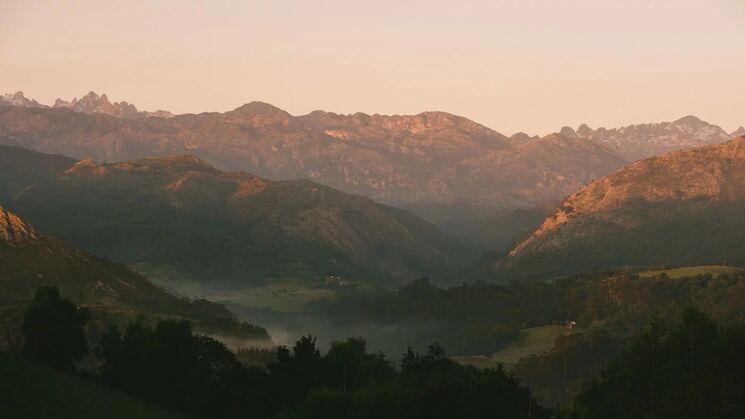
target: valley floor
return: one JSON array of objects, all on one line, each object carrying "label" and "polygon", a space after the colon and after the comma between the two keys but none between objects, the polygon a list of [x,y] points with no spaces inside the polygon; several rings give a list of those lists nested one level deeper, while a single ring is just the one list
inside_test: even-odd
[{"label": "valley floor", "polygon": [[557,337],[572,332],[565,326],[553,325],[528,328],[522,330],[520,339],[502,350],[490,355],[456,356],[451,359],[462,364],[474,366],[480,368],[493,368],[500,364],[507,367],[515,365],[523,358],[533,355],[539,355],[551,350]]}]

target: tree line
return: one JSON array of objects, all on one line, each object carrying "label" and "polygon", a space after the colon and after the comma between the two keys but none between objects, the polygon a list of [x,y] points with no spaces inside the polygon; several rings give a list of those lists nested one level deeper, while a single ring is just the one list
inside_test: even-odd
[{"label": "tree line", "polygon": [[587,274],[545,282],[514,281],[506,284],[472,282],[448,288],[433,286],[427,278],[416,279],[397,290],[351,293],[316,303],[313,307],[315,313],[342,323],[375,323],[388,325],[436,323],[448,332],[434,337],[450,349],[454,355],[469,355],[496,352],[514,340],[519,334],[520,329],[545,325],[561,325],[574,320],[578,330],[601,329],[615,339],[625,340],[642,330],[650,319],[655,316],[667,321],[674,321],[687,306],[696,306],[721,321],[745,321],[745,313],[742,309],[742,297],[745,293],[745,271],[717,276],[705,275],[682,279],[671,280],[665,276],[643,278],[634,273],[618,272]]},{"label": "tree line", "polygon": [[194,333],[189,322],[167,318],[151,326],[133,322],[123,330],[112,327],[89,349],[83,329],[89,313],[65,298],[54,288],[40,288],[27,308],[23,328],[23,356],[73,374],[77,362],[90,355],[99,360],[98,374],[87,377],[152,403],[198,417],[221,418],[545,418],[587,419],[594,418],[745,418],[745,322],[719,322],[698,309],[686,306],[672,323],[657,316],[632,338],[624,351],[585,384],[567,409],[548,409],[538,404],[531,391],[501,367],[481,370],[453,363],[437,343],[424,352],[406,351],[397,367],[382,353],[370,353],[362,337],[335,343],[323,354],[312,335],[300,338],[292,347],[278,346],[273,360],[264,368],[244,366],[222,342]]},{"label": "tree line", "polygon": [[22,350],[24,356],[68,373],[74,373],[76,364],[87,356],[95,358],[99,367],[95,374],[85,374],[88,378],[156,405],[204,418],[448,418],[461,417],[550,418],[550,412],[538,404],[528,390],[502,368],[483,370],[459,365],[446,357],[443,349],[435,344],[422,354],[408,350],[397,368],[383,353],[370,353],[363,338],[352,338],[334,344],[323,354],[312,336],[302,337],[291,347],[278,346],[273,360],[264,368],[246,366],[220,341],[195,333],[187,320],[164,319],[151,326],[135,321],[122,330],[112,326],[93,347],[89,346],[83,329],[89,313],[60,295],[56,288],[40,288],[27,308],[23,328],[25,343]]}]

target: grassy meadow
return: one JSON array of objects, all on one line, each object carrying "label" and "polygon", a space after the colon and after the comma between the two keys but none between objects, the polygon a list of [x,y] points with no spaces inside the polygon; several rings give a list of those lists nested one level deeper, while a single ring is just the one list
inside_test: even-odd
[{"label": "grassy meadow", "polygon": [[717,277],[722,274],[730,274],[742,270],[742,268],[729,266],[707,265],[699,266],[683,267],[664,270],[647,271],[639,273],[639,278],[645,278],[656,277],[664,273],[671,279],[676,279],[708,274],[714,277]]},{"label": "grassy meadow", "polygon": [[551,325],[528,328],[522,330],[520,339],[509,345],[500,351],[489,355],[460,356],[452,358],[457,362],[483,368],[494,367],[501,363],[505,366],[510,366],[515,364],[521,359],[528,356],[540,354],[549,350],[552,348],[557,337],[563,334],[571,333],[571,330],[564,326]]}]

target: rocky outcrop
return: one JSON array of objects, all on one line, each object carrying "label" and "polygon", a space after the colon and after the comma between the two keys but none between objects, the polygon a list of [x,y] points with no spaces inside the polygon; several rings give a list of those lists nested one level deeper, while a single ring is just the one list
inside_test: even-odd
[{"label": "rocky outcrop", "polygon": [[123,101],[111,103],[106,94],[99,96],[94,92],[90,92],[79,99],[74,97],[70,103],[58,98],[52,107],[59,108],[68,108],[78,112],[89,114],[99,113],[125,119],[135,119],[147,117],[151,117],[168,118],[173,116],[170,112],[159,110],[155,112],[141,112],[132,104]]},{"label": "rocky outcrop", "polygon": [[45,106],[40,104],[35,100],[26,98],[23,93],[24,92],[19,91],[12,94],[4,94],[0,96],[0,106],[5,105],[12,106],[29,107],[40,108]]},{"label": "rocky outcrop", "polygon": [[0,243],[13,246],[21,245],[28,242],[37,240],[39,237],[38,233],[29,225],[16,215],[0,207]]},{"label": "rocky outcrop", "polygon": [[[516,246],[507,257],[496,264],[496,271],[532,270],[554,275],[565,270],[577,272],[623,265],[676,264],[688,259],[688,263],[720,263],[724,259],[745,262],[738,252],[744,246],[745,226],[740,215],[745,207],[745,135],[725,143],[674,152],[633,163],[614,173],[596,180],[566,199],[554,213],[543,222],[531,236]],[[567,262],[563,264],[550,265],[560,260]]]}]

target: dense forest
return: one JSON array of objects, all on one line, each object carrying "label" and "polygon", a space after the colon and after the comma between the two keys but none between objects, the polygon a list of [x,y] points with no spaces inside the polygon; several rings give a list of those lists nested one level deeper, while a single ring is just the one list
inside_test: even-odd
[{"label": "dense forest", "polygon": [[655,316],[668,321],[675,319],[685,307],[693,305],[712,315],[715,319],[724,321],[745,320],[745,314],[741,309],[741,302],[745,294],[745,272],[736,271],[715,276],[708,274],[671,280],[664,273],[657,276],[641,277],[636,273],[617,272],[588,274],[546,282],[513,282],[503,285],[480,282],[464,283],[460,286],[445,288],[435,287],[425,278],[414,281],[395,291],[381,289],[376,292],[352,292],[316,303],[313,309],[317,313],[342,323],[376,322],[382,324],[397,324],[408,322],[451,324],[462,330],[464,335],[441,339],[457,341],[454,354],[488,352],[500,349],[522,328],[552,324],[563,325],[573,321],[577,331],[601,329],[612,336],[626,338],[639,331]]},{"label": "dense forest", "polygon": [[745,409],[742,374],[745,370],[740,354],[745,350],[745,322],[720,322],[692,307],[684,308],[671,323],[657,317],[639,330],[624,351],[584,385],[568,409],[548,409],[539,404],[531,390],[501,366],[482,370],[452,362],[437,343],[423,353],[407,350],[396,366],[384,354],[368,352],[364,338],[353,338],[333,343],[324,354],[312,336],[301,337],[292,347],[278,346],[266,366],[247,366],[220,341],[195,333],[187,321],[164,319],[153,325],[132,322],[123,331],[113,326],[95,343],[83,331],[90,313],[59,294],[55,288],[40,288],[26,309],[23,327],[24,344],[19,355],[59,370],[82,377],[156,405],[194,417],[225,418],[448,418],[460,417],[479,418],[659,418],[742,417]]},{"label": "dense forest", "polygon": [[434,286],[425,278],[414,281],[396,291],[352,293],[317,303],[313,309],[319,314],[342,324],[363,324],[375,322],[385,325],[409,324],[413,330],[439,324],[429,335],[448,349],[451,355],[489,354],[501,350],[517,339],[522,329],[545,325],[568,325],[572,328],[557,338],[552,348],[545,353],[527,356],[511,367],[511,371],[532,389],[534,395],[545,405],[568,405],[581,390],[584,382],[593,377],[625,348],[629,340],[643,331],[654,318],[673,323],[687,307],[694,306],[721,322],[745,321],[745,315],[740,308],[745,294],[745,272],[735,271],[716,276],[708,274],[672,279],[665,274],[649,276],[623,272],[588,274],[546,282],[513,282],[503,285],[478,282],[445,289]]},{"label": "dense forest", "polygon": [[267,417],[300,418],[426,418],[434,417],[451,418],[464,414],[468,417],[520,417],[549,418],[549,411],[539,405],[528,390],[502,368],[482,370],[460,365],[446,357],[444,350],[435,343],[424,354],[408,350],[397,368],[383,353],[369,353],[363,338],[353,338],[334,343],[324,355],[311,335],[303,337],[290,348],[282,346],[276,348],[272,361],[262,368],[244,365],[223,343],[208,336],[195,334],[190,324],[182,320],[165,319],[152,326],[134,321],[122,331],[113,325],[94,343],[83,331],[90,313],[64,297],[54,288],[40,288],[26,310],[23,328],[24,344],[20,353],[25,357],[69,373],[78,372],[88,378],[156,405],[198,417],[213,418],[262,418]]}]

